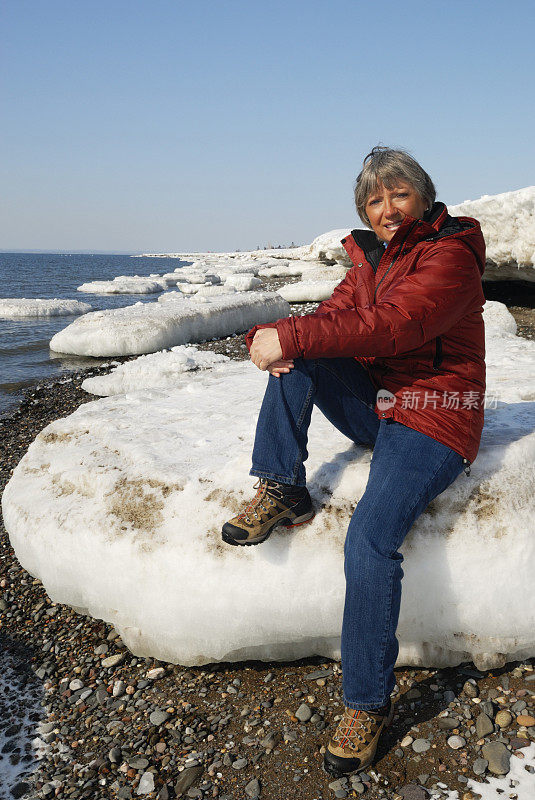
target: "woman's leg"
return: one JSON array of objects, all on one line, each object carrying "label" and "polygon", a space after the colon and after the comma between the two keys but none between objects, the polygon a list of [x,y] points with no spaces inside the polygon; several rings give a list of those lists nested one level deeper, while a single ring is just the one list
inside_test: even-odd
[{"label": "woman's leg", "polygon": [[365,368],[352,358],[313,359],[312,360],[296,359],[294,369],[278,378],[270,376],[259,415],[253,452],[251,475],[297,486],[304,486],[306,482],[304,463],[308,455],[307,451],[308,431],[313,405],[317,405],[324,414],[341,432],[357,443],[373,445],[379,430],[379,421],[375,412],[376,391]]},{"label": "woman's leg", "polygon": [[342,659],[344,703],[349,708],[370,709],[386,704],[395,685],[394,668],[399,648],[396,633],[400,607],[403,557],[398,550],[413,523],[431,501],[448,487],[463,470],[463,457],[434,439],[394,421],[381,421],[372,459],[367,487],[351,519],[345,545],[346,594],[342,634]]}]

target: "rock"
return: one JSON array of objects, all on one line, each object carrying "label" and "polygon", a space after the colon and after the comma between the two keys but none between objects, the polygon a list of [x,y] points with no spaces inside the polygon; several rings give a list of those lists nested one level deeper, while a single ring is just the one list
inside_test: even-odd
[{"label": "rock", "polygon": [[269,732],[261,741],[260,743],[263,748],[267,750],[273,750],[275,747],[280,737],[280,734],[273,732]]},{"label": "rock", "polygon": [[305,723],[309,721],[312,716],[312,712],[310,708],[303,702],[299,707],[295,713],[295,715],[300,722]]},{"label": "rock", "polygon": [[461,736],[455,735],[449,737],[447,741],[448,746],[452,749],[456,750],[461,748],[465,746],[466,740]]},{"label": "rock", "polygon": [[406,735],[402,740],[400,744],[401,747],[408,747],[414,740],[412,736],[408,735]]},{"label": "rock", "polygon": [[152,772],[145,772],[141,777],[140,781],[136,790],[136,795],[142,795],[151,793],[154,789],[154,778]]},{"label": "rock", "polygon": [[428,794],[426,790],[416,784],[406,784],[397,790],[399,795],[405,800],[426,800]]},{"label": "rock", "polygon": [[232,762],[232,768],[236,770],[238,770],[242,769],[246,766],[248,762],[246,758],[241,757]]},{"label": "rock", "polygon": [[134,757],[128,761],[128,765],[132,768],[138,770],[144,769],[149,766],[149,762],[146,758],[140,757]]},{"label": "rock", "polygon": [[75,679],[69,682],[69,689],[73,692],[84,688],[84,685],[82,681],[78,679]]},{"label": "rock", "polygon": [[526,707],[526,702],[523,700],[518,700],[512,705],[510,710],[516,714],[520,714]]},{"label": "rock", "polygon": [[476,722],[476,734],[478,739],[481,739],[490,734],[494,731],[494,727],[493,723],[486,713],[482,713],[477,716]]},{"label": "rock", "polygon": [[504,775],[508,773],[510,768],[510,760],[511,754],[503,743],[496,741],[483,745],[481,752],[483,757],[488,761],[488,768],[493,774],[500,775]]},{"label": "rock", "polygon": [[327,669],[317,670],[304,676],[306,680],[316,680],[324,678],[329,677],[333,674],[332,668]]},{"label": "rock", "polygon": [[490,719],[494,719],[495,710],[494,705],[491,700],[486,700],[480,704],[479,708],[481,712],[486,714]]},{"label": "rock", "polygon": [[123,695],[125,691],[126,686],[124,681],[120,680],[114,682],[112,693],[113,697],[119,697]]},{"label": "rock", "polygon": [[475,680],[473,678],[466,681],[464,685],[462,690],[465,695],[471,698],[478,697],[479,695],[479,689]]},{"label": "rock", "polygon": [[165,723],[169,719],[170,715],[166,712],[161,710],[154,710],[150,715],[149,720],[152,725],[158,727]]},{"label": "rock", "polygon": [[253,800],[259,797],[261,792],[261,788],[260,783],[258,779],[252,779],[245,787],[245,792],[247,796]]},{"label": "rock", "polygon": [[417,699],[421,697],[421,692],[419,689],[415,688],[411,688],[403,695],[403,699],[406,700],[412,700]]},{"label": "rock", "polygon": [[163,667],[160,667],[149,670],[146,675],[147,679],[153,681],[157,680],[161,678],[165,675],[165,670]]},{"label": "rock", "polygon": [[421,738],[417,738],[419,739],[414,740],[412,744],[412,748],[414,752],[418,753],[422,753],[427,751],[431,746],[431,742],[427,739]]},{"label": "rock", "polygon": [[535,726],[535,717],[529,715],[521,714],[516,717],[516,723],[523,726],[528,727]]},{"label": "rock", "polygon": [[202,775],[204,770],[202,765],[199,765],[184,769],[174,787],[175,793],[179,796],[187,791],[193,784]]},{"label": "rock", "polygon": [[459,726],[459,722],[451,717],[439,717],[437,722],[439,729],[444,730],[452,730]]},{"label": "rock", "polygon": [[478,758],[473,762],[472,769],[476,775],[480,775],[484,774],[487,768],[488,764],[487,760],[482,758]]},{"label": "rock", "polygon": [[126,656],[125,653],[118,653],[103,659],[101,663],[102,667],[107,668],[112,668],[117,666],[121,664],[124,660]]},{"label": "rock", "polygon": [[110,750],[108,758],[111,763],[119,763],[121,762],[122,754],[121,748],[117,747],[115,747]]},{"label": "rock", "polygon": [[507,710],[500,710],[496,715],[495,720],[496,724],[502,729],[506,728],[512,723],[513,717],[511,713]]}]

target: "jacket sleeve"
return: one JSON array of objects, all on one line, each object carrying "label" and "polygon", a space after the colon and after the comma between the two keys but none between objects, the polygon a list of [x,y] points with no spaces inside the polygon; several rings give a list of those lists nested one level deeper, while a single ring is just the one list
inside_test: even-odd
[{"label": "jacket sleeve", "polygon": [[[345,308],[354,308],[353,295],[354,278],[353,277],[353,270],[349,270],[344,279],[335,288],[333,293],[330,298],[322,302],[314,312],[306,316],[316,316],[325,313],[330,310]],[[245,341],[249,351],[254,337],[257,330],[264,328],[269,328],[278,327],[282,320],[276,322],[257,325],[252,328],[245,336]]]},{"label": "jacket sleeve", "polygon": [[459,241],[438,243],[422,256],[415,270],[382,296],[380,302],[364,307],[340,308],[329,310],[325,314],[279,320],[277,327],[284,358],[350,357],[375,356],[383,357],[394,356],[414,349],[449,330],[468,313],[479,309],[484,302],[480,274],[474,254]]}]

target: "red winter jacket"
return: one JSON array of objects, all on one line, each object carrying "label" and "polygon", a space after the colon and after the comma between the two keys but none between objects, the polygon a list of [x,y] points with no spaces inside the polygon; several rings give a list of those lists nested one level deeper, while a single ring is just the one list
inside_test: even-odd
[{"label": "red winter jacket", "polygon": [[471,462],[477,455],[483,424],[485,381],[485,350],[482,306],[485,302],[481,281],[485,265],[485,245],[478,220],[466,217],[452,218],[443,203],[435,203],[423,221],[407,216],[385,249],[372,230],[353,230],[342,242],[354,265],[327,301],[323,302],[313,314],[282,319],[270,325],[255,326],[245,337],[249,348],[257,328],[277,327],[284,359],[305,358],[354,357],[366,367],[375,386],[393,394],[389,402],[379,402],[375,409],[380,418],[390,417],[443,443]]}]

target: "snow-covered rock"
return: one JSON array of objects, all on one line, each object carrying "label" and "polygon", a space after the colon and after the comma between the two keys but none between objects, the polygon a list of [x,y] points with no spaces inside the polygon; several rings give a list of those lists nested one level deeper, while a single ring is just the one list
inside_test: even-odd
[{"label": "snow-covered rock", "polygon": [[277,293],[257,292],[193,299],[186,302],[140,303],[123,308],[94,312],[79,318],[51,338],[50,347],[54,352],[91,356],[112,356],[149,353],[181,344],[192,343],[245,331],[258,323],[270,322],[289,315],[289,305]]},{"label": "snow-covered rock", "polygon": [[[154,388],[86,403],[69,417],[55,421],[40,433],[14,472],[2,499],[5,525],[22,566],[42,581],[51,598],[114,624],[126,644],[136,654],[186,664],[245,659],[288,659],[311,655],[338,656],[344,594],[343,543],[352,508],[366,488],[371,451],[354,445],[314,410],[309,442],[308,485],[320,511],[312,523],[293,532],[277,531],[259,548],[236,548],[221,544],[220,527],[251,496],[250,453],[266,377],[249,362],[228,362],[208,370],[184,373],[171,390]],[[399,629],[400,651],[398,664],[446,666],[473,659],[482,669],[535,655],[534,509],[535,416],[534,343],[516,338],[503,306],[487,303],[489,396],[498,402],[488,406],[480,453],[469,478],[463,473],[419,518],[402,547],[405,574]]]},{"label": "snow-covered rock", "polygon": [[336,280],[310,281],[306,280],[291,284],[286,284],[278,290],[280,295],[289,302],[323,301],[329,298],[340,281]]},{"label": "snow-covered rock", "polygon": [[101,396],[105,396],[128,393],[150,389],[158,389],[174,387],[180,382],[183,373],[200,369],[206,369],[230,360],[227,356],[207,351],[202,351],[195,347],[181,345],[172,348],[168,351],[141,356],[131,361],[118,365],[108,374],[86,378],[82,384],[82,389],[90,393]]},{"label": "snow-covered rock", "polygon": [[14,319],[28,317],[47,317],[76,315],[88,313],[92,308],[90,304],[84,303],[79,301],[66,299],[38,299],[16,298],[8,298],[6,299],[0,299],[0,319]]}]

